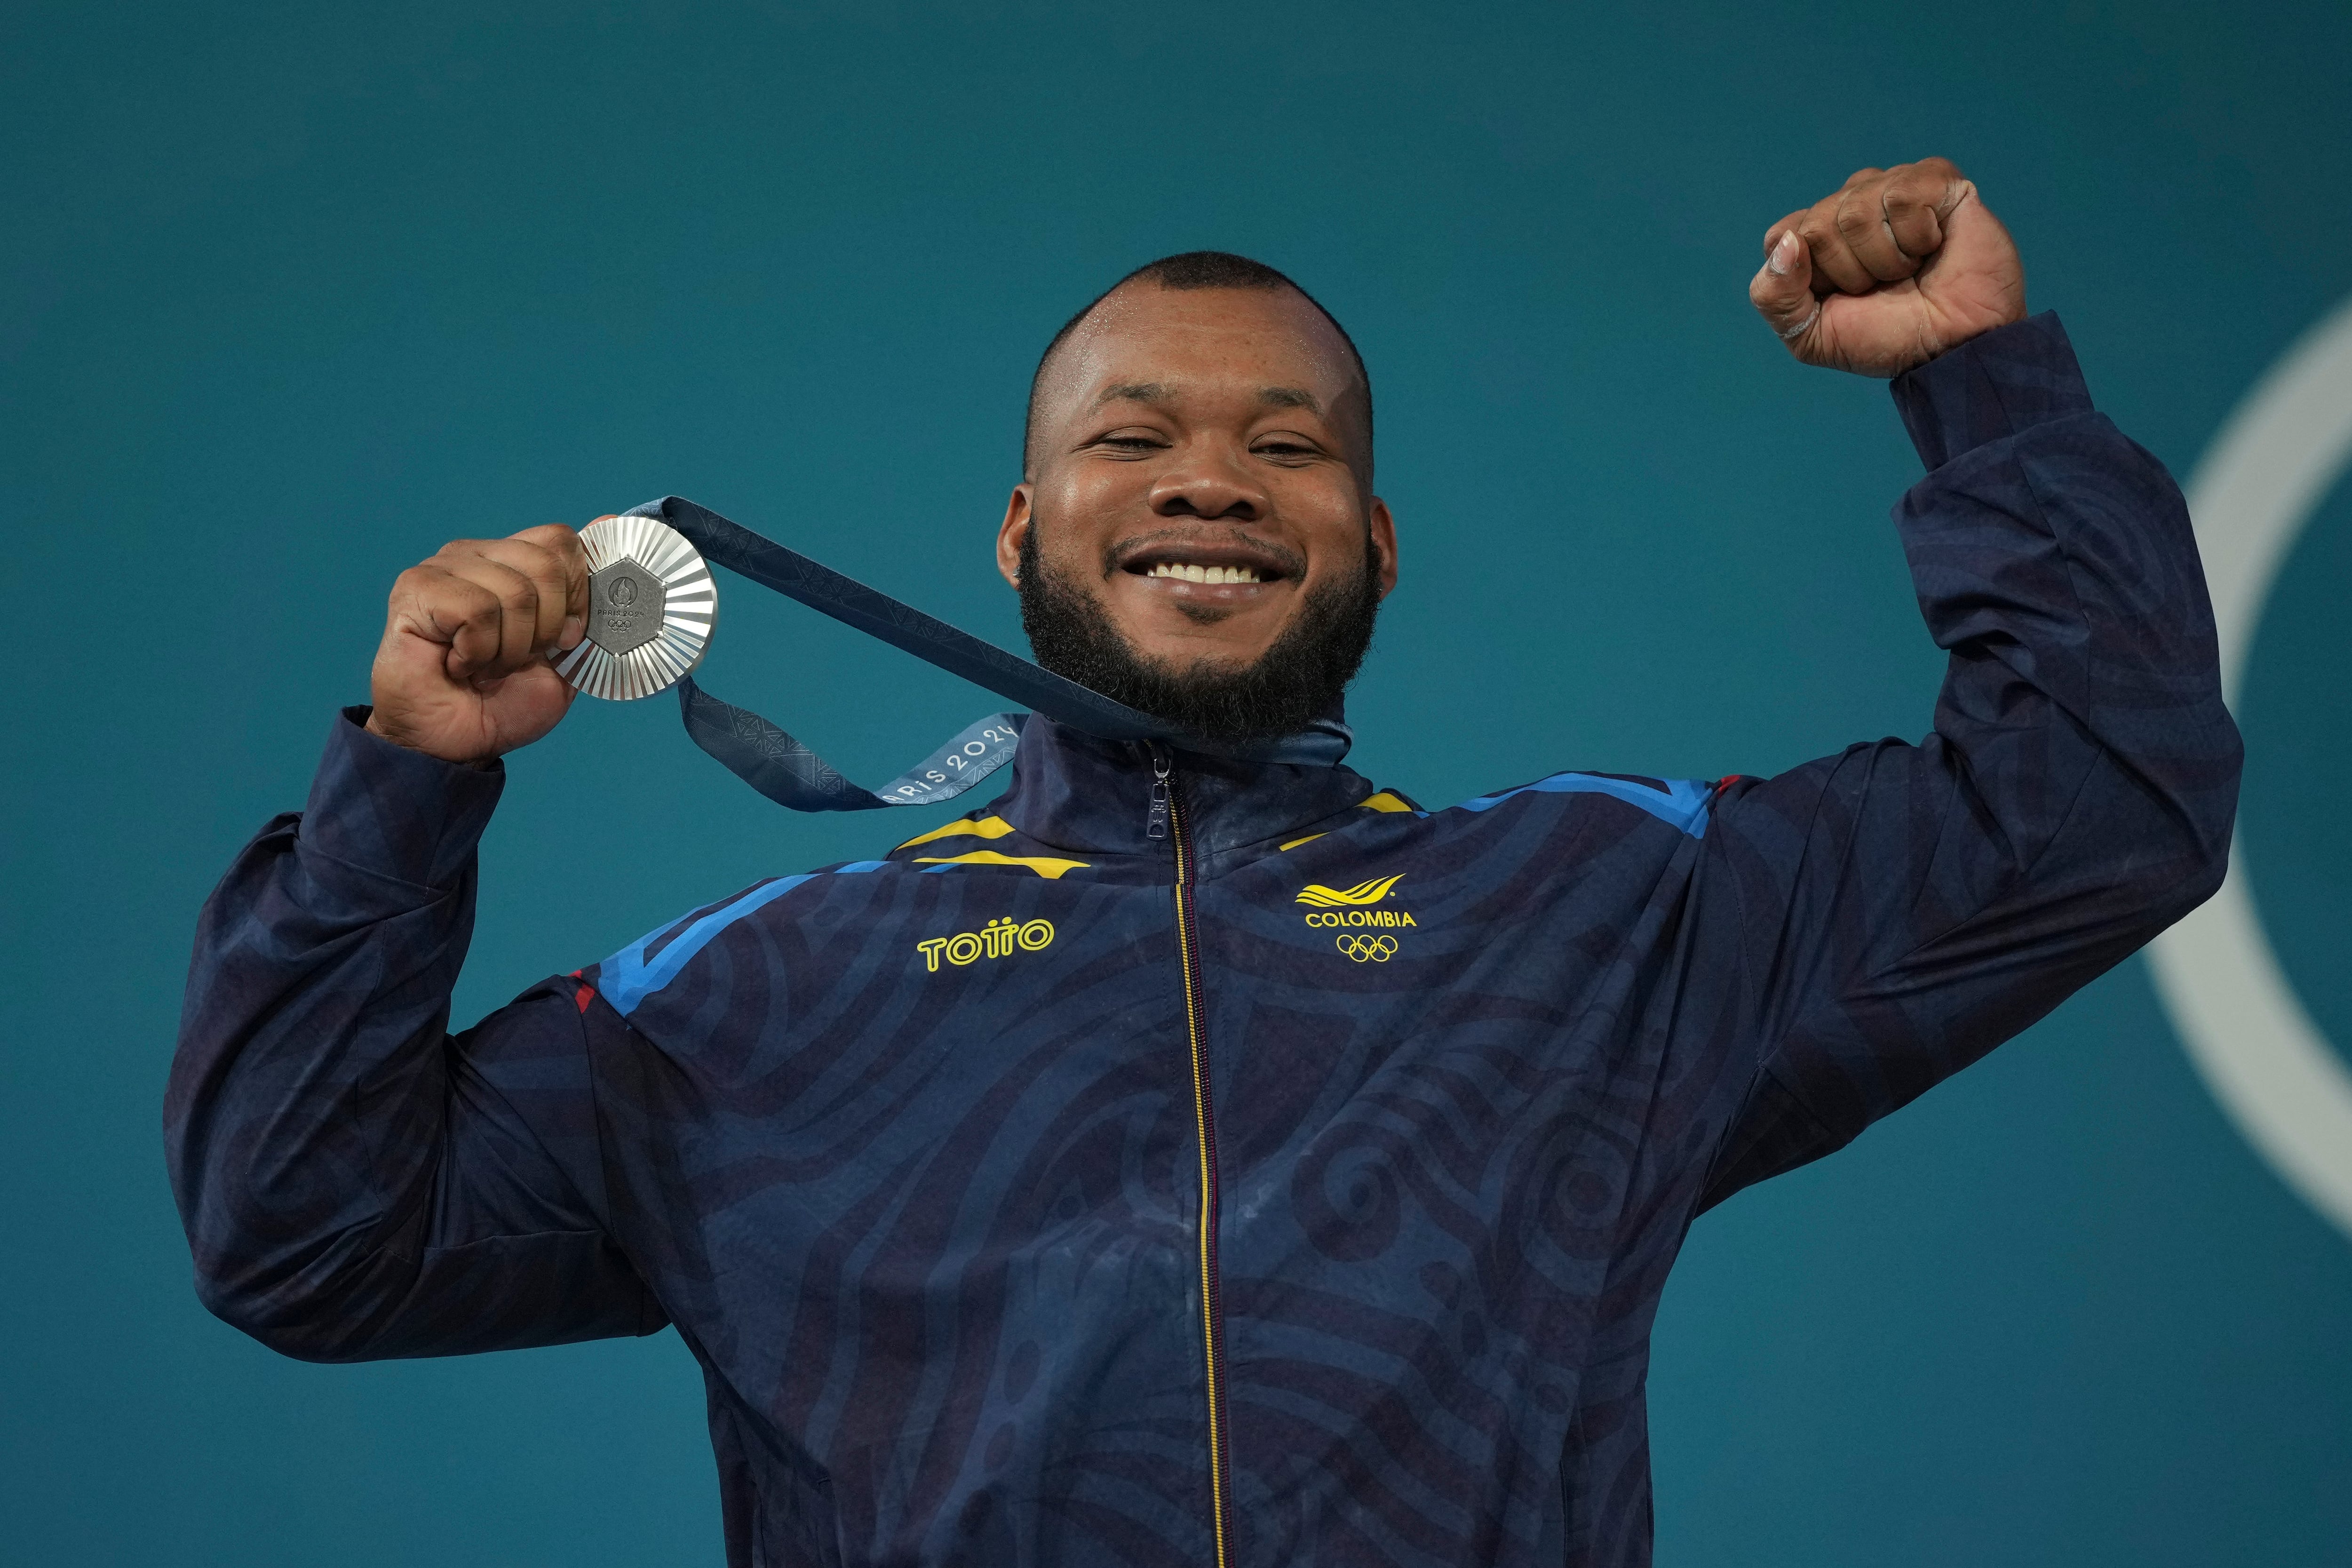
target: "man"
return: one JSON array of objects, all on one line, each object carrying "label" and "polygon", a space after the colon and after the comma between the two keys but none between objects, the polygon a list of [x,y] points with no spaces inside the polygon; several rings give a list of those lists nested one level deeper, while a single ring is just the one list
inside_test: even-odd
[{"label": "man", "polygon": [[919,835],[882,858],[761,883],[523,997],[460,1036],[444,1033],[502,754],[548,731],[571,699],[545,658],[582,635],[583,564],[568,529],[452,544],[394,584],[373,701],[337,724],[305,816],[278,817],[247,847],[205,913],[167,1115],[173,1173],[207,1305],[269,1345],[314,1360],[451,1353],[677,1328],[705,1370],[731,1563],[1642,1563],[1651,1537],[1643,1388],[1654,1307],[1692,1217],[1738,1188],[1825,1153],[2035,1019],[2208,895],[2222,876],[2239,762],[2189,521],[2165,472],[2095,412],[2055,319],[2028,319],[2011,239],[1953,166],[1872,169],[1770,227],[1750,298],[1801,361],[1886,377],[1929,472],[1895,509],[1930,631],[1951,658],[1930,735],[1856,747],[1778,777],[1703,784],[1570,773],[1432,813],[1334,764],[1251,762],[1251,743],[1330,720],[1398,570],[1394,521],[1373,490],[1370,382],[1339,325],[1279,275],[1229,256],[1176,257],[1124,281],[1065,329],[1038,368],[1025,458],[997,543],[1042,662],[1202,736],[1197,749],[1101,741],[1035,718],[995,807]]}]

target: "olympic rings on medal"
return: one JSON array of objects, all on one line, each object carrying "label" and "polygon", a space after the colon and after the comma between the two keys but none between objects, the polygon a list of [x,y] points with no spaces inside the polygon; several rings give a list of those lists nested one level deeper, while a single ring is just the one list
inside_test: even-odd
[{"label": "olympic rings on medal", "polygon": [[1388,935],[1369,936],[1359,934],[1344,934],[1334,939],[1339,951],[1355,962],[1385,962],[1398,951],[1397,939]]}]

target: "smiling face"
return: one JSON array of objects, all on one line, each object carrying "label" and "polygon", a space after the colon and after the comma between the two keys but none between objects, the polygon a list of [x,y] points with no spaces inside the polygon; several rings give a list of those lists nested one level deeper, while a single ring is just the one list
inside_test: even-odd
[{"label": "smiling face", "polygon": [[[1359,602],[1367,636],[1370,608],[1396,582],[1395,531],[1386,505],[1370,494],[1369,391],[1341,335],[1313,304],[1293,289],[1167,289],[1147,279],[1128,283],[1102,300],[1055,351],[1042,375],[1033,416],[1029,477],[1013,491],[997,544],[1000,570],[1019,586],[1025,568],[1050,580],[1024,586],[1024,619],[1041,590],[1058,595],[1064,609],[1090,614],[1136,664],[1165,682],[1239,677],[1339,627]],[[1360,636],[1337,679],[1343,686],[1362,651]],[[1053,650],[1032,625],[1040,658],[1053,667]],[[1097,670],[1061,670],[1101,688]]]}]

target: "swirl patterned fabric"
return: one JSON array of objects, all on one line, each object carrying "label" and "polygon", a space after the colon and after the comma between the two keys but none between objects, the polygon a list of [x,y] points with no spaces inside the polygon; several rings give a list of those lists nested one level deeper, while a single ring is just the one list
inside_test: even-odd
[{"label": "swirl patterned fabric", "polygon": [[206,1305],[268,1345],[317,1361],[453,1353],[677,1328],[704,1369],[731,1564],[1643,1564],[1651,1541],[1643,1385],[1654,1306],[1693,1216],[1740,1187],[1828,1152],[2041,1016],[2210,893],[2222,875],[2238,768],[2200,570],[2179,494],[2158,465],[2093,411],[2062,331],[2048,316],[1986,336],[1896,383],[1895,400],[1932,470],[1895,510],[1929,629],[1950,660],[1932,732],[1718,785],[1575,773],[1428,813],[1343,769],[1175,758],[1175,832],[1147,837],[1147,752],[1033,721],[996,808],[870,860],[755,885],[450,1036],[447,1001],[470,935],[477,843],[501,779],[398,751],[339,721],[304,815],[276,819],[245,850],[204,912],[166,1116],[171,1166]]}]

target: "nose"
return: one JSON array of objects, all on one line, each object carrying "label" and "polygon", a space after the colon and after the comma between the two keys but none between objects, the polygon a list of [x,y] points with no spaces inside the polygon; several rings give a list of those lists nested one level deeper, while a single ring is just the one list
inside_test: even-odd
[{"label": "nose", "polygon": [[1162,474],[1151,488],[1149,499],[1153,513],[1165,517],[1193,517],[1206,521],[1256,521],[1269,514],[1272,499],[1254,477],[1226,456],[1195,450],[1182,462]]}]

